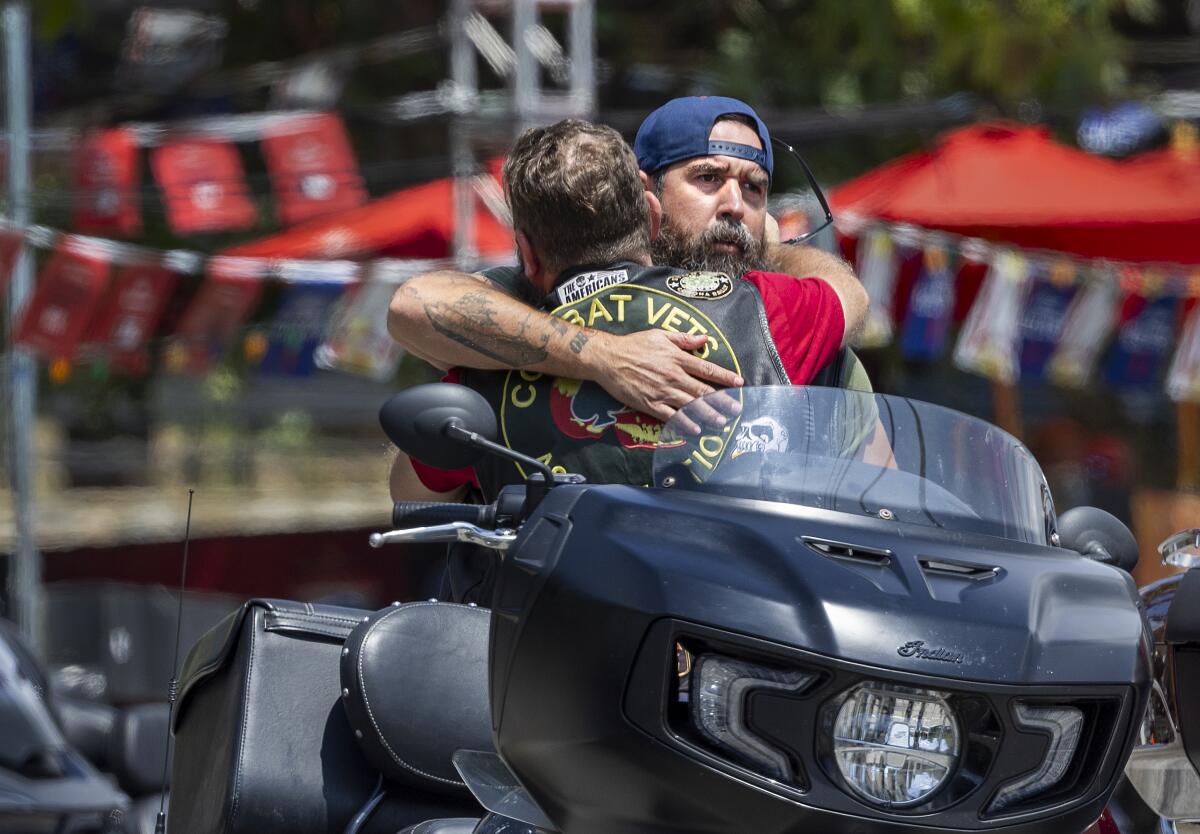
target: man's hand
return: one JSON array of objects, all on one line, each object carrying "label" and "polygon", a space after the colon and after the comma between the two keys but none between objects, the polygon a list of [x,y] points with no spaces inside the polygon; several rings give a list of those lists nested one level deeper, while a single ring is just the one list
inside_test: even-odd
[{"label": "man's hand", "polygon": [[865,321],[869,299],[867,293],[849,265],[842,259],[811,246],[798,245],[769,244],[765,255],[769,269],[801,278],[814,277],[822,279],[834,290],[841,302],[845,323],[842,345],[850,343]]},{"label": "man's hand", "polygon": [[[587,378],[597,382],[611,395],[626,406],[664,421],[672,417],[680,407],[719,388],[739,387],[745,383],[741,376],[688,352],[702,348],[709,337],[702,335],[689,335],[661,330],[647,330],[624,335],[592,332],[588,347],[581,357],[585,363]],[[724,421],[714,414],[711,419]]]}]

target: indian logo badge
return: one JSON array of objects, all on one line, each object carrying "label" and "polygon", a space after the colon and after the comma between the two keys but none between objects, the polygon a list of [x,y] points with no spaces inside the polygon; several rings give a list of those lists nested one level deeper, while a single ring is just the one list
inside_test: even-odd
[{"label": "indian logo badge", "polygon": [[685,297],[706,300],[720,299],[730,294],[733,288],[733,284],[729,276],[723,273],[703,272],[693,272],[683,274],[671,275],[666,278],[666,284],[674,292]]},{"label": "indian logo badge", "polygon": [[943,648],[932,648],[926,647],[925,641],[910,641],[897,648],[897,654],[903,657],[914,657],[956,664],[961,664],[965,661],[963,653]]}]

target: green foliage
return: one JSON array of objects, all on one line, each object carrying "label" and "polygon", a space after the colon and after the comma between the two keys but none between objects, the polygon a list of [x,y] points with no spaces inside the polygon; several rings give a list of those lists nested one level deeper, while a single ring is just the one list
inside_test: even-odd
[{"label": "green foliage", "polygon": [[[720,0],[689,4],[685,51],[707,46],[716,52],[716,63],[710,67],[723,91],[765,104],[846,108],[871,102],[934,97],[967,90],[1004,106],[1034,97],[1047,105],[1093,103],[1124,93],[1126,46],[1111,24],[1117,12],[1139,21],[1155,17],[1158,0]],[[661,26],[626,27],[634,34],[626,44],[631,60],[663,63],[661,53],[672,54],[662,40],[672,31],[670,19]],[[619,29],[619,13],[606,22],[607,29]]]}]

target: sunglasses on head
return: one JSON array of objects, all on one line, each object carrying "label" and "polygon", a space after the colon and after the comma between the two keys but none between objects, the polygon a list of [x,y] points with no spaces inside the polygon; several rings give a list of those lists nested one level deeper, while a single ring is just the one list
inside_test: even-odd
[{"label": "sunglasses on head", "polygon": [[805,234],[782,242],[786,245],[795,245],[803,243],[811,239],[832,224],[834,220],[833,215],[823,191],[809,167],[795,149],[787,143],[772,136],[772,142],[776,147],[784,150],[799,164],[824,214],[824,221],[818,226]]}]

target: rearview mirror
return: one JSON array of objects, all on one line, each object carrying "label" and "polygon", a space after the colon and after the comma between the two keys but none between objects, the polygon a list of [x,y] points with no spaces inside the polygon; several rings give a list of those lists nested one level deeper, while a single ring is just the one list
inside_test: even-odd
[{"label": "rearview mirror", "polygon": [[446,434],[451,425],[491,441],[497,438],[497,424],[494,412],[484,397],[472,389],[454,383],[431,383],[408,388],[392,396],[380,409],[380,424],[388,438],[409,456],[431,466],[443,469],[457,469],[473,465],[482,455],[484,451]]},{"label": "rearview mirror", "polygon": [[1086,557],[1112,565],[1131,573],[1137,564],[1139,556],[1137,542],[1129,528],[1112,514],[1094,507],[1073,507],[1058,518],[1058,530],[1061,547],[1073,550]]}]

